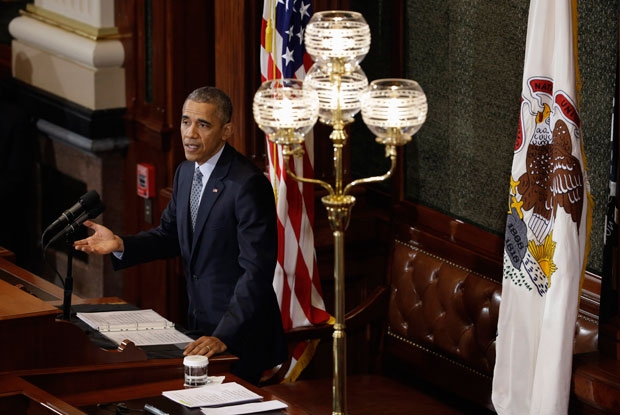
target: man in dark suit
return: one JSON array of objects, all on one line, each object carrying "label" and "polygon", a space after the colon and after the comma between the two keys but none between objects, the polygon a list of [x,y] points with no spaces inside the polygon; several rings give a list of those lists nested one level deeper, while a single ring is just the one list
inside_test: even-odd
[{"label": "man in dark suit", "polygon": [[[131,236],[119,237],[103,226],[87,221],[85,225],[95,231],[91,237],[75,242],[75,249],[90,253],[111,254],[115,270],[149,261],[182,255],[189,299],[188,324],[191,330],[198,330],[202,335],[184,349],[185,355],[200,354],[210,356],[227,350],[241,358],[232,368],[233,373],[256,384],[263,372],[283,362],[286,355],[280,312],[272,284],[277,254],[276,212],[273,191],[266,176],[226,141],[232,134],[232,105],[228,96],[217,88],[205,87],[193,91],[184,102],[181,124],[181,133],[186,159],[176,170],[172,198],[163,213],[159,227]],[[199,207],[194,220],[190,212],[192,198]],[[194,178],[201,190],[196,192],[192,190]]]}]

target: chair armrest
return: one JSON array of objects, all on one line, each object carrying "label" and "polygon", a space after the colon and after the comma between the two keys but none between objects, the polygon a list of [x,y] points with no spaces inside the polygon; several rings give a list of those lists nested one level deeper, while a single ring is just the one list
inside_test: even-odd
[{"label": "chair armrest", "polygon": [[[379,286],[360,304],[345,314],[345,325],[347,329],[356,329],[371,323],[385,319],[386,315],[389,297],[389,292],[386,286]],[[316,339],[322,339],[331,337],[333,330],[333,325],[328,323],[323,323],[316,325],[299,327],[291,329],[285,332],[285,335],[287,343],[296,343],[300,341]]]},{"label": "chair armrest", "polygon": [[[362,329],[370,324],[386,321],[387,310],[389,298],[389,290],[384,286],[379,286],[360,304],[345,314],[345,324],[346,330],[354,331]],[[290,361],[293,351],[299,342],[313,340],[324,340],[331,341],[333,333],[333,325],[326,322],[317,325],[298,327],[285,331],[285,339],[287,343],[288,355],[288,361],[264,375],[260,382],[261,385],[267,385],[281,382],[286,374],[290,366]]]}]

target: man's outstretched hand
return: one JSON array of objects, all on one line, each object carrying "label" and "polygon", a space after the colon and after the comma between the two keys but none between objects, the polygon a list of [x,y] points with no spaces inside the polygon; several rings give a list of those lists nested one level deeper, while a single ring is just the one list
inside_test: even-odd
[{"label": "man's outstretched hand", "polygon": [[102,255],[117,251],[122,252],[124,248],[123,240],[109,229],[104,226],[98,224],[91,221],[86,221],[82,224],[95,232],[90,237],[80,240],[74,242],[74,248],[77,250],[88,253],[93,253]]}]

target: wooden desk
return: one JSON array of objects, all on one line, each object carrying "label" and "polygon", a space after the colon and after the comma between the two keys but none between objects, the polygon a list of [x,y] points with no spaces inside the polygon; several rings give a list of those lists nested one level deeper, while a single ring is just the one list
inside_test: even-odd
[{"label": "wooden desk", "polygon": [[[200,408],[188,408],[161,396],[162,391],[183,389],[183,378],[178,379],[142,384],[137,387],[130,387],[114,388],[102,391],[98,391],[94,394],[83,394],[79,396],[66,397],[66,401],[86,412],[93,415],[105,415],[113,414],[116,405],[120,402],[124,403],[128,408],[137,409],[143,409],[145,402],[167,412],[171,415],[186,414],[201,414]],[[225,382],[235,381],[265,398],[263,400],[279,400],[286,403],[290,406],[284,410],[268,412],[272,414],[303,415],[308,415],[304,410],[294,407],[288,402],[271,393],[247,383],[231,374],[225,374]]]},{"label": "wooden desk", "polygon": [[[58,307],[62,305],[64,294],[64,289],[18,266],[4,257],[0,255],[0,279],[29,293],[36,298],[52,306]],[[83,299],[73,294],[72,299],[72,303],[81,303]]]},{"label": "wooden desk", "polygon": [[132,344],[122,350],[105,350],[95,345],[80,328],[72,323],[57,319],[60,313],[57,308],[0,278],[0,350],[0,374],[20,370],[71,366],[132,361],[143,361],[147,359],[146,353]]},{"label": "wooden desk", "polygon": [[[160,395],[163,391],[183,388],[183,369],[182,358],[148,359],[146,352],[132,343],[116,350],[107,350],[96,346],[79,327],[70,322],[58,319],[64,290],[0,257],[0,414],[115,414],[115,407],[111,411],[96,405],[103,403],[131,402],[143,408],[145,399],[163,405],[174,404],[171,414],[200,413],[174,403]],[[235,381],[270,399],[278,399],[271,393],[265,392],[230,374],[230,365],[239,358],[231,355],[223,355],[210,358],[209,375],[226,375],[226,381]],[[83,299],[73,295],[72,304],[108,303],[122,301],[118,299]],[[295,415],[306,415],[302,410],[291,408],[279,413]]]},{"label": "wooden desk", "polygon": [[[0,413],[20,414],[25,413],[31,414],[106,415],[115,414],[117,405],[123,402],[127,408],[142,409],[148,403],[166,411],[171,415],[182,414],[200,414],[200,408],[191,409],[171,401],[161,395],[163,391],[183,389],[183,372],[181,359],[166,359],[164,360],[73,368],[62,370],[50,370],[46,372],[32,371],[0,376]],[[277,399],[288,404],[289,408],[271,414],[308,415],[303,409],[293,407],[290,403],[267,391],[249,384],[233,375],[222,370],[237,358],[224,357],[214,357],[210,363],[210,374],[219,376],[224,375],[226,382],[234,381],[261,395],[267,400]]]},{"label": "wooden desk", "polygon": [[5,414],[55,414],[86,415],[86,413],[68,404],[60,399],[16,376],[12,375],[0,375],[0,413]]}]

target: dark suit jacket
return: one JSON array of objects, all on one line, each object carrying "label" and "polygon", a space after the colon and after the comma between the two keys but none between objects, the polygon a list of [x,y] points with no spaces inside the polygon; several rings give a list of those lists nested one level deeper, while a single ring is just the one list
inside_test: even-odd
[{"label": "dark suit jacket", "polygon": [[157,228],[131,236],[123,237],[125,249],[122,260],[112,258],[116,269],[161,258],[174,257],[180,253],[184,264],[189,302],[188,317],[189,328],[219,338],[228,346],[228,350],[239,357],[240,361],[233,368],[232,372],[256,384],[263,371],[283,362],[286,355],[280,311],[272,284],[277,257],[276,211],[272,187],[263,173],[227,143],[204,189],[195,229],[192,234],[189,216],[189,200],[195,162],[183,161],[175,173],[172,198],[162,215],[161,222]]}]

